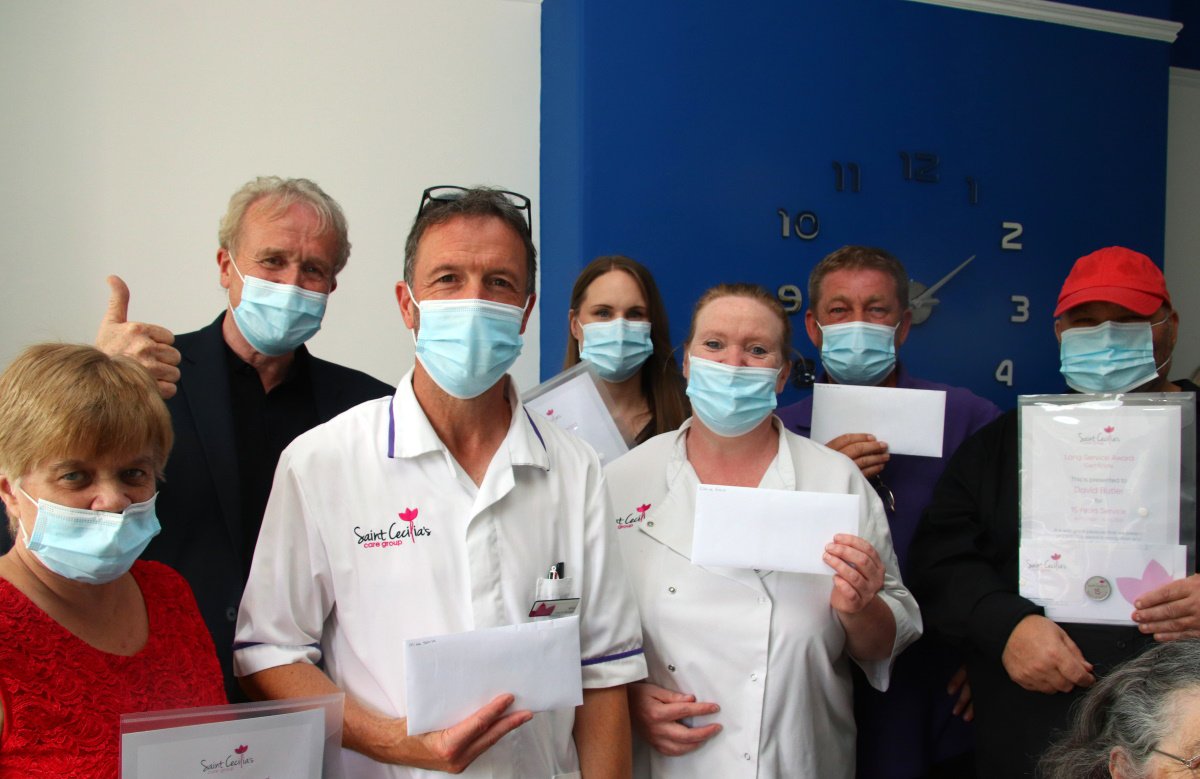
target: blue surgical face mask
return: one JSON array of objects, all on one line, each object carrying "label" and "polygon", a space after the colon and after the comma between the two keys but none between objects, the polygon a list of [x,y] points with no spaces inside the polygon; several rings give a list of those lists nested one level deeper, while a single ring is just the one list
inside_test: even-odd
[{"label": "blue surgical face mask", "polygon": [[235,323],[246,340],[257,352],[269,356],[281,356],[296,349],[319,331],[327,304],[328,294],[315,292],[293,285],[281,284],[241,274],[230,251],[230,261],[243,283],[240,301],[237,307],[231,309]]},{"label": "blue surgical face mask", "polygon": [[690,355],[688,384],[686,392],[691,401],[693,411],[703,425],[719,436],[732,438],[746,434],[756,428],[777,406],[776,385],[780,369],[736,366],[731,366]]},{"label": "blue surgical face mask", "polygon": [[824,326],[818,325],[822,333],[821,359],[826,372],[839,383],[845,384],[873,386],[883,381],[893,369],[896,363],[895,340],[896,327],[856,321]]},{"label": "blue surgical face mask", "polygon": [[429,300],[419,303],[412,298],[419,311],[419,329],[415,338],[417,358],[438,386],[451,396],[461,399],[474,398],[495,385],[519,356],[523,343],[521,329],[525,308],[479,299]]},{"label": "blue surgical face mask", "polygon": [[[1121,323],[1109,321],[1092,327],[1070,328],[1062,331],[1060,349],[1060,371],[1071,388],[1084,393],[1120,393],[1130,391],[1156,378],[1159,368],[1155,362],[1151,324],[1146,322]],[[1153,325],[1161,325],[1165,319]]]},{"label": "blue surgical face mask", "polygon": [[579,356],[594,365],[601,378],[609,382],[620,382],[630,378],[637,372],[653,352],[651,337],[651,324],[647,321],[628,321],[622,317],[610,321],[582,324],[583,340]]},{"label": "blue surgical face mask", "polygon": [[87,584],[103,584],[113,581],[128,571],[149,543],[161,530],[155,511],[156,494],[147,501],[131,504],[120,513],[68,507],[42,499],[35,500],[18,486],[22,494],[37,505],[37,513],[32,534],[26,534],[23,523],[21,529],[26,546],[45,567],[63,577]]}]

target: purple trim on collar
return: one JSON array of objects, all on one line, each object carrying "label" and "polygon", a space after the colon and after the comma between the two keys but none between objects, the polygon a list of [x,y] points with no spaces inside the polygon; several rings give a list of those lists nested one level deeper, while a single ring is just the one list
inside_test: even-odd
[{"label": "purple trim on collar", "polygon": [[525,413],[539,441],[543,447],[544,451],[548,451],[544,440],[537,426],[532,417],[523,405],[522,409]]},{"label": "purple trim on collar", "polygon": [[644,653],[644,649],[640,647],[639,648],[616,654],[595,658],[583,659],[580,665],[585,667],[611,661],[619,660]]},{"label": "purple trim on collar", "polygon": [[394,407],[395,398],[393,397],[389,404],[388,450],[388,458],[395,459],[395,430]]}]

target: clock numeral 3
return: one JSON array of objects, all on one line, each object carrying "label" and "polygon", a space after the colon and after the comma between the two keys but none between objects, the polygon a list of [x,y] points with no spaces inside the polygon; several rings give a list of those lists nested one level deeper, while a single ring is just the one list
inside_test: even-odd
[{"label": "clock numeral 3", "polygon": [[847,174],[850,182],[850,192],[857,193],[861,191],[861,177],[859,167],[857,163],[846,163],[844,173],[842,163],[836,161],[832,163],[835,174],[835,191],[842,192],[845,190]]},{"label": "clock numeral 3", "polygon": [[1004,384],[1011,388],[1013,384],[1013,361],[1010,359],[1005,359],[1000,362],[997,367],[995,373],[995,379],[1000,383]]},{"label": "clock numeral 3", "polygon": [[1008,231],[1003,237],[1000,245],[1003,250],[1023,250],[1023,243],[1017,240],[1023,234],[1023,227],[1020,222],[1002,222],[1002,229]]},{"label": "clock numeral 3", "polygon": [[1010,321],[1016,323],[1021,323],[1029,321],[1029,300],[1027,296],[1021,295],[1011,295],[1010,298],[1015,307],[1015,311],[1010,317]]},{"label": "clock numeral 3", "polygon": [[786,239],[794,232],[797,237],[806,240],[813,240],[819,233],[819,219],[813,211],[802,211],[797,213],[794,222],[786,209],[777,209],[777,214],[781,220],[781,237]]},{"label": "clock numeral 3", "polygon": [[938,183],[939,179],[938,171],[939,159],[936,154],[924,152],[916,152],[911,155],[907,152],[899,152],[903,164],[902,173],[904,180],[916,181],[923,183]]}]

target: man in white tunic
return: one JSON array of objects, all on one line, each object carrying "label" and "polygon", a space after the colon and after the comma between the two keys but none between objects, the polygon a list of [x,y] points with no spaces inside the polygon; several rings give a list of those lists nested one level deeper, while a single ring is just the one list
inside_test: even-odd
[{"label": "man in white tunic", "polygon": [[[405,324],[416,332],[417,362],[392,397],[365,403],[296,439],[280,461],[238,623],[235,665],[244,687],[258,699],[346,692],[343,763],[350,777],[423,777],[436,770],[491,777],[627,776],[630,769],[629,722],[624,684],[646,675],[637,615],[611,527],[605,484],[594,451],[551,424],[537,424],[525,411],[505,371],[515,359],[534,299],[534,250],[523,196],[486,189],[427,189],[406,246],[405,279],[395,289]],[[501,695],[451,729],[415,736],[406,734],[404,639],[526,622],[549,569],[559,563],[561,595],[579,598],[584,704],[573,711],[511,712],[512,695]]]}]

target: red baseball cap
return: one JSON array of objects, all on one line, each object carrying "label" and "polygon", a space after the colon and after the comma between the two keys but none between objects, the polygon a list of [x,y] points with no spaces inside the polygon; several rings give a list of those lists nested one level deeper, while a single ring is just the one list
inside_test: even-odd
[{"label": "red baseball cap", "polygon": [[1112,302],[1143,316],[1149,316],[1165,303],[1170,305],[1170,299],[1162,271],[1145,255],[1126,248],[1114,246],[1101,249],[1078,259],[1067,277],[1059,294],[1055,317],[1076,306],[1093,301]]}]

